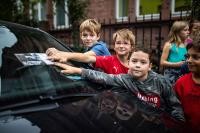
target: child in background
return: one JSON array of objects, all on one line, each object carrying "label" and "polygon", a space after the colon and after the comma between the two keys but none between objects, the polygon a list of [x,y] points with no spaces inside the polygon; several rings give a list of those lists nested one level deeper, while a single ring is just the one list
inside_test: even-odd
[{"label": "child in background", "polygon": [[[200,26],[200,21],[196,19],[195,19],[191,21],[190,24],[190,36],[187,38],[185,43],[187,44],[185,45],[188,45],[192,43],[193,34]],[[185,75],[183,74],[189,73],[189,69],[186,61],[181,67],[181,75]]]},{"label": "child in background", "polygon": [[186,120],[186,126],[185,124],[186,130],[184,127],[184,132],[190,132],[195,133],[200,132],[200,28],[199,28],[193,33],[192,40],[193,40],[191,44],[187,45],[187,48],[188,52],[186,58],[187,56],[187,62],[190,73],[184,75],[180,78],[179,78],[175,84],[175,88],[174,88],[177,94],[179,99],[182,104]]},{"label": "child in background", "polygon": [[130,54],[133,50],[135,46],[135,37],[131,31],[127,29],[123,29],[116,31],[113,35],[114,46],[114,50],[116,54],[117,55],[105,56],[92,56],[84,54],[76,53],[66,52],[61,55],[53,55],[49,56],[49,59],[52,60],[62,62],[66,62],[69,60],[74,60],[79,62],[92,63],[94,67],[103,71],[106,73],[110,74],[114,74],[127,73],[128,71],[128,59]]},{"label": "child in background", "polygon": [[[190,24],[189,28],[190,34],[194,31],[199,27],[200,27],[200,21],[196,19],[192,19],[190,22]],[[192,41],[191,36],[187,36],[189,37],[185,40],[186,42],[184,43],[188,44],[192,43]]]},{"label": "child in background", "polygon": [[71,74],[81,74],[82,77],[87,79],[91,81],[103,84],[110,85],[118,87],[125,88],[138,98],[143,101],[146,102],[154,107],[159,108],[166,111],[167,112],[176,119],[182,121],[184,121],[184,117],[182,108],[180,103],[176,96],[168,79],[167,79],[163,76],[152,71],[151,70],[151,64],[150,60],[151,56],[148,50],[144,49],[144,50],[140,49],[139,50],[135,50],[131,55],[129,62],[129,69],[128,74],[124,74],[114,75],[87,69],[83,69],[75,67],[70,66],[63,63],[56,62],[55,65],[64,69],[60,72],[64,73]]},{"label": "child in background", "polygon": [[[88,19],[81,23],[80,28],[80,37],[84,45],[86,46],[87,50],[85,53],[78,53],[82,55],[82,56],[87,55],[93,56],[104,55],[110,55],[110,53],[107,47],[106,48],[106,44],[102,42],[98,42],[98,41],[100,38],[100,36],[101,24],[99,23],[94,19]],[[47,48],[46,54],[49,56],[54,56],[63,57],[65,56],[65,52],[57,50],[58,49],[53,48],[49,48],[48,50]]]},{"label": "child in background", "polygon": [[180,69],[183,64],[185,60],[185,55],[187,52],[185,44],[185,40],[188,38],[189,34],[189,27],[187,22],[183,21],[175,21],[172,26],[169,33],[169,41],[167,41],[164,45],[161,57],[160,63],[164,68],[164,76],[168,78],[172,84],[178,79],[181,74],[181,70]]}]

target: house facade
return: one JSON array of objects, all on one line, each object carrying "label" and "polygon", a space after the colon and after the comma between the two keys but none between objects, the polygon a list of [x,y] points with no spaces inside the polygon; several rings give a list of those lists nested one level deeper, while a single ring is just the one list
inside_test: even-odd
[{"label": "house facade", "polygon": [[[153,49],[157,52],[161,51],[163,45],[167,38],[170,27],[175,20],[188,20],[190,15],[192,0],[87,0],[89,1],[87,9],[87,18],[94,18],[98,20],[102,25],[102,32],[101,39],[108,44],[108,48],[112,51],[113,49],[112,34],[117,30],[123,28],[128,28],[132,30],[136,37],[136,45],[141,45]],[[70,28],[69,19],[67,13],[68,12],[67,5],[67,0],[59,0],[59,3],[52,0],[43,0],[36,4],[35,7],[36,13],[35,17],[40,21],[40,27],[50,33],[57,38],[64,42],[66,45],[73,46],[71,35],[71,31],[74,30]],[[80,43],[81,46],[81,40]]]}]

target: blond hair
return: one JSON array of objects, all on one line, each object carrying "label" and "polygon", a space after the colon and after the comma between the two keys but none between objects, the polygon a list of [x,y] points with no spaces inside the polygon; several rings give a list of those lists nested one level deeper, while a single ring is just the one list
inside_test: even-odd
[{"label": "blond hair", "polygon": [[182,43],[183,43],[179,35],[181,31],[182,30],[187,26],[189,26],[188,22],[184,21],[175,21],[172,26],[169,33],[168,37],[170,42],[174,42],[178,44],[178,45]]},{"label": "blond hair", "polygon": [[131,31],[128,29],[123,29],[116,31],[113,35],[113,40],[115,43],[117,36],[119,36],[124,39],[129,40],[130,40],[132,47],[135,48],[135,36],[132,31]]},{"label": "blond hair", "polygon": [[101,26],[101,25],[97,20],[93,19],[86,19],[88,20],[83,21],[80,26],[80,33],[81,33],[85,30],[89,31],[93,33],[96,33],[98,36],[100,34]]}]

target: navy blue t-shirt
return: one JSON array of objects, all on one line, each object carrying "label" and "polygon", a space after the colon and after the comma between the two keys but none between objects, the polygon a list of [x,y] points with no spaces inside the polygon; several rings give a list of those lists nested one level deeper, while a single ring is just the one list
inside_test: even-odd
[{"label": "navy blue t-shirt", "polygon": [[96,56],[106,56],[111,55],[106,45],[107,44],[101,41],[99,42],[98,42],[92,46],[87,49],[87,51],[91,51],[90,50],[94,52],[95,52]]}]

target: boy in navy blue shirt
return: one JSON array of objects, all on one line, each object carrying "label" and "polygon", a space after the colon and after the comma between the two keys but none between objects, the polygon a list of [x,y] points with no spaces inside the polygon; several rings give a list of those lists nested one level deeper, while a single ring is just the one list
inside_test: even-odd
[{"label": "boy in navy blue shirt", "polygon": [[80,37],[83,43],[86,47],[87,49],[85,53],[75,53],[60,51],[54,48],[51,48],[47,49],[46,53],[51,59],[51,56],[53,56],[59,59],[60,62],[66,62],[67,60],[68,55],[70,54],[71,58],[73,56],[81,56],[83,57],[87,55],[94,56],[104,56],[111,55],[105,43],[101,41],[99,43],[100,35],[101,25],[94,19],[88,19],[81,23],[80,28]]}]

